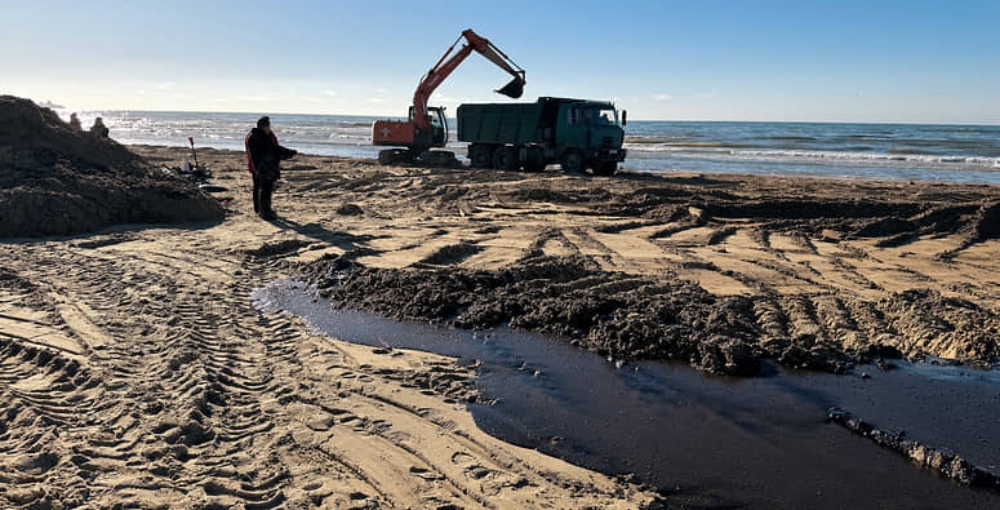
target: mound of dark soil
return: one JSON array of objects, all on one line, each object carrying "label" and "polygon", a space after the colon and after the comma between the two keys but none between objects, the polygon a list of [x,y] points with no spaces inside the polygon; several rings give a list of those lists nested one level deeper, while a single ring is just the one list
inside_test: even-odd
[{"label": "mound of dark soil", "polygon": [[317,261],[332,269],[311,268],[314,281],[337,306],[350,306],[394,318],[448,323],[461,328],[489,328],[504,324],[524,330],[568,338],[592,351],[616,359],[678,359],[715,374],[754,375],[759,371],[761,356],[776,357],[781,353],[768,353],[757,346],[761,332],[756,324],[753,305],[747,298],[713,296],[697,285],[683,280],[659,281],[603,271],[590,259],[578,257],[556,258],[538,257],[499,271],[474,271],[462,269],[378,269],[356,266],[347,278],[343,278],[343,259]]},{"label": "mound of dark soil", "polygon": [[[661,277],[639,276],[602,270],[593,259],[581,256],[555,257],[532,255],[496,272],[422,265],[401,269],[380,269],[361,266],[344,258],[322,259],[305,268],[305,274],[336,307],[360,309],[395,319],[436,322],[469,329],[487,329],[502,325],[563,338],[615,360],[679,360],[710,373],[747,376],[759,373],[762,359],[772,359],[788,367],[837,373],[847,372],[856,362],[878,362],[891,358],[922,359],[928,352],[980,363],[1000,358],[1000,345],[995,341],[1000,315],[966,300],[923,289],[892,294],[876,301],[833,301],[828,305],[813,303],[803,297],[760,294],[749,296],[715,296],[693,282],[667,275]],[[824,330],[818,323],[833,325]]]},{"label": "mound of dark soil", "polygon": [[70,128],[51,109],[38,107],[31,101],[10,96],[0,96],[0,237],[73,234],[97,230],[114,224],[188,222],[222,219],[224,211],[218,202],[202,193],[190,183],[159,171],[118,143]]}]

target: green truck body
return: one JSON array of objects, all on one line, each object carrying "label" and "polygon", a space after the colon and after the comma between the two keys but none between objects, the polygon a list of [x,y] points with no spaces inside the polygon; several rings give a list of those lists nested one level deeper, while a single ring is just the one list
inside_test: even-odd
[{"label": "green truck body", "polygon": [[581,172],[589,167],[597,175],[612,175],[617,169],[617,165],[625,159],[627,150],[623,149],[624,131],[618,120],[618,113],[612,103],[576,99],[541,97],[534,103],[461,104],[457,110],[458,140],[468,143],[468,156],[473,167],[491,167],[501,170],[514,170],[522,168],[528,171],[539,171],[549,164],[559,163],[566,172]]}]

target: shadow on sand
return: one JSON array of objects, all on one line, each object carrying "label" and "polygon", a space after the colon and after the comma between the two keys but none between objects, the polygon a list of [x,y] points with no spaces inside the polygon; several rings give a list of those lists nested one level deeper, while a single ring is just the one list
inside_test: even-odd
[{"label": "shadow on sand", "polygon": [[331,230],[315,222],[303,224],[287,218],[280,217],[269,222],[280,228],[293,231],[305,237],[330,244],[346,252],[371,251],[366,245],[375,238],[375,236],[365,235],[360,236],[338,231]]}]

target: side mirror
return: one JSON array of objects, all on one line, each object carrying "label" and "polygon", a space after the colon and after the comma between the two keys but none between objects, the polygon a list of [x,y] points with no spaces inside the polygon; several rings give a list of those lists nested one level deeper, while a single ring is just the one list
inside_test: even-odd
[{"label": "side mirror", "polygon": [[622,125],[623,127],[627,126],[627,110],[623,110],[622,113]]}]

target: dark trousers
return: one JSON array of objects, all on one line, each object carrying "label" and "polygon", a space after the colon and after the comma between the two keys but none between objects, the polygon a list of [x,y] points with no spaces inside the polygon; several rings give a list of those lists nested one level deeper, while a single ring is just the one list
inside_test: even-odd
[{"label": "dark trousers", "polygon": [[260,178],[256,175],[253,176],[253,198],[254,210],[256,214],[273,214],[272,205],[272,195],[274,188],[275,181],[270,179],[264,179]]}]

